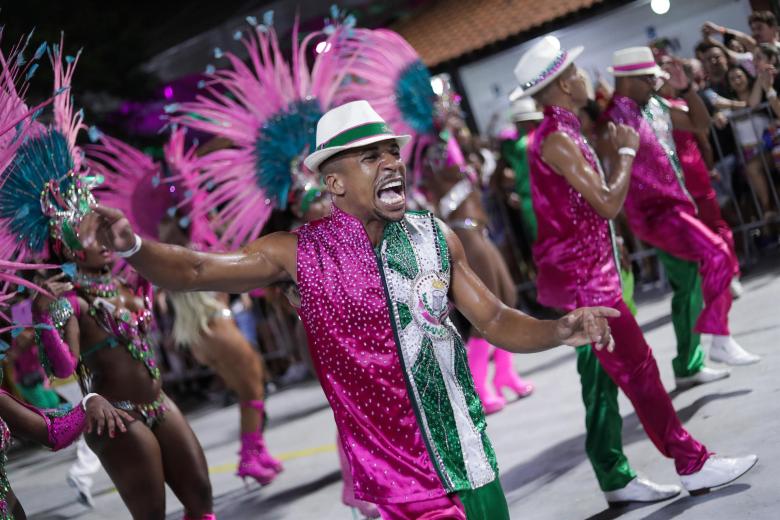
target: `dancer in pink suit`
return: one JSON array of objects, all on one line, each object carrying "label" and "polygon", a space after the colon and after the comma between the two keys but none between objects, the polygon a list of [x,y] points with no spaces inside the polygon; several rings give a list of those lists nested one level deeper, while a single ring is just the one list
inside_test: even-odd
[{"label": "dancer in pink suit", "polygon": [[[583,49],[564,50],[555,37],[545,37],[522,56],[515,69],[521,95],[534,97],[544,108],[545,118],[536,131],[537,138],[529,150],[533,203],[538,219],[538,238],[533,247],[538,273],[537,280],[539,301],[547,306],[567,310],[583,305],[601,305],[617,309],[621,316],[608,319],[616,345],[615,352],[594,351],[604,370],[630,399],[649,438],[663,455],[673,459],[684,486],[690,493],[697,494],[731,481],[749,470],[758,458],[754,455],[737,458],[715,457],[684,429],[663,386],[655,359],[633,315],[623,301],[614,231],[611,220],[618,214],[626,197],[639,139],[637,132],[625,125],[609,125],[609,142],[613,154],[608,177],[603,170],[598,157],[582,133],[577,111],[585,106],[588,98],[585,82],[573,62]],[[676,486],[660,486],[634,477],[623,488],[606,491],[608,502],[664,500],[681,492]],[[620,434],[619,414],[615,429],[598,420],[594,421],[596,431],[589,431],[589,441],[608,442],[611,435]],[[585,386],[591,381],[583,376],[583,393],[591,391]]]},{"label": "dancer in pink suit", "polygon": [[610,122],[631,126],[639,133],[640,144],[632,172],[631,183],[625,201],[625,212],[632,231],[642,240],[677,258],[698,263],[705,306],[696,323],[696,332],[712,335],[710,354],[712,360],[734,365],[757,363],[760,358],[741,347],[730,333],[728,315],[732,302],[730,284],[738,268],[727,243],[699,219],[694,201],[686,188],[672,133],[674,129],[704,131],[708,129],[709,117],[705,106],[679,66],[674,69],[671,81],[688,105],[689,115],[670,105],[655,94],[661,72],[649,47],[634,47],[615,51],[612,70],[616,78],[615,93],[603,116],[603,123]]}]

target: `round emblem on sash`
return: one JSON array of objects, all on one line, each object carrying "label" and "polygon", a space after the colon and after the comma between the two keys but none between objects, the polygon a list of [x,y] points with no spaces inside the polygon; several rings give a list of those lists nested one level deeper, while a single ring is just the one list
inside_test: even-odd
[{"label": "round emblem on sash", "polygon": [[449,289],[448,281],[438,273],[433,271],[427,271],[419,274],[412,284],[411,300],[409,306],[415,322],[425,333],[433,338],[445,338],[451,336],[451,331],[443,324],[449,312],[448,288]]}]

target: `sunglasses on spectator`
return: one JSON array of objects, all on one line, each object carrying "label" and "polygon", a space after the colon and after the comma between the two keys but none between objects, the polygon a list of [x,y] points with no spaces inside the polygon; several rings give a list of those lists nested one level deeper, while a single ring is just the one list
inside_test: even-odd
[{"label": "sunglasses on spectator", "polygon": [[660,77],[653,75],[639,75],[637,76],[633,76],[634,79],[644,82],[652,86],[656,90],[660,88],[664,84],[664,79]]}]

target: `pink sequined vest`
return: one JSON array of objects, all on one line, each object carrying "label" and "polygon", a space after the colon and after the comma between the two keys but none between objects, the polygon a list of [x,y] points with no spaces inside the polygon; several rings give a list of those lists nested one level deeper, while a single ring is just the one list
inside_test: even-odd
[{"label": "pink sequined vest", "polygon": [[616,261],[614,237],[610,222],[600,216],[581,194],[572,187],[563,176],[555,172],[542,158],[543,143],[550,134],[560,132],[570,137],[578,146],[584,157],[595,171],[602,171],[596,155],[580,131],[580,122],[576,115],[562,107],[545,107],[545,118],[537,129],[529,153],[532,199],[538,225],[538,235],[533,247],[533,254],[537,267],[537,295],[539,302],[547,306],[567,310],[581,306],[613,304],[621,298],[621,286]]},{"label": "pink sequined vest", "polygon": [[352,470],[356,497],[376,503],[396,503],[422,500],[443,496],[446,492],[432,463],[407,389],[376,254],[361,223],[334,206],[332,216],[306,225],[297,230],[298,240],[297,273],[301,303],[299,313],[306,331],[314,365],[326,396],[332,408],[342,444]]},{"label": "pink sequined vest", "polygon": [[[677,171],[679,164],[673,164],[677,159],[671,135],[671,120],[668,116],[653,122],[660,128],[654,129],[648,119],[653,116],[644,114],[642,109],[634,100],[616,93],[604,113],[603,119],[630,126],[639,132],[640,146],[633,164],[630,188],[624,206],[626,215],[632,230],[643,240],[655,243],[654,239],[660,230],[654,229],[654,218],[670,211],[683,211],[695,215],[696,209],[683,184],[681,171]],[[656,132],[668,133],[670,142],[665,147]]]}]

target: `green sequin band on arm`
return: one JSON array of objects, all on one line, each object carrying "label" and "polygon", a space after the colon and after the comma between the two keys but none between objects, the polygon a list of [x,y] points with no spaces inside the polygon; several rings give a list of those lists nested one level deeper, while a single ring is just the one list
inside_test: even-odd
[{"label": "green sequin band on arm", "polygon": [[49,312],[52,320],[52,324],[58,329],[62,329],[66,324],[70,318],[74,314],[74,310],[70,302],[67,298],[60,298],[49,304]]}]

